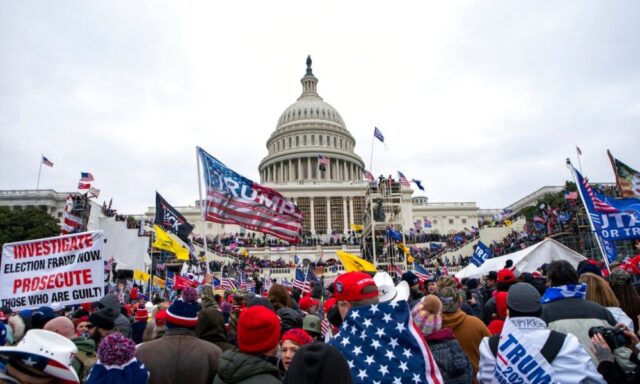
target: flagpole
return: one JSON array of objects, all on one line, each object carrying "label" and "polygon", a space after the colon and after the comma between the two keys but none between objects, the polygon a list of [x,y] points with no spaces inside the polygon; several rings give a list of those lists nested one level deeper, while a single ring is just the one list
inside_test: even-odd
[{"label": "flagpole", "polygon": [[375,133],[374,136],[372,138],[372,143],[370,157],[370,165],[369,170],[373,176],[372,162],[373,154],[375,139]]},{"label": "flagpole", "polygon": [[578,160],[580,173],[582,174],[581,159],[580,160],[581,152],[581,151],[577,145],[576,146],[577,158]]},{"label": "flagpole", "polygon": [[199,152],[198,151],[199,147],[196,145],[196,152],[197,172],[198,186],[199,198],[199,202],[201,214],[201,223],[202,227],[203,241],[205,253],[205,261],[207,273],[210,273],[209,262],[207,257],[208,247],[206,235],[204,214],[203,207],[201,179],[200,162]]},{"label": "flagpole", "polygon": [[38,175],[37,180],[36,190],[39,190],[39,185],[41,173],[42,166],[43,160],[43,156],[41,153],[41,158],[40,162]]},{"label": "flagpole", "polygon": [[608,258],[604,250],[600,237],[597,233],[590,214],[586,203],[585,198],[582,193],[580,186],[578,184],[577,178],[575,174],[575,170],[572,165],[569,158],[567,161],[567,166],[572,168],[570,170],[575,183],[582,202],[586,212],[592,233],[595,237],[599,248],[602,254],[607,270],[610,272],[610,268]]}]

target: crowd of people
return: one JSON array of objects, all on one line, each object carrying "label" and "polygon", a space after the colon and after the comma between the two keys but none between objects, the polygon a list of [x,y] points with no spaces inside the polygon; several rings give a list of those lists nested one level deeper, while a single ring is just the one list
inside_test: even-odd
[{"label": "crowd of people", "polygon": [[98,300],[73,307],[47,307],[16,311],[4,306],[0,312],[0,381],[10,383],[302,383],[367,383],[378,382],[473,383],[550,382],[565,383],[640,383],[639,352],[640,295],[635,284],[639,272],[640,256],[623,264],[612,266],[611,273],[593,260],[583,260],[576,268],[568,261],[554,261],[531,273],[519,273],[508,260],[501,270],[461,281],[449,275],[419,277],[410,271],[395,280],[387,273],[346,272],[326,287],[323,280],[316,281],[301,290],[270,282],[256,293],[244,290],[215,290],[214,277],[209,273],[198,289],[183,286],[169,301],[156,296],[150,301],[135,289],[120,295],[121,287]]}]

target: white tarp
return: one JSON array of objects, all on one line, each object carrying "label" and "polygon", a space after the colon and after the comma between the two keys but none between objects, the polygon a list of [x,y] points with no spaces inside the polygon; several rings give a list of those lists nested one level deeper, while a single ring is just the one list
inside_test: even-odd
[{"label": "white tarp", "polygon": [[543,264],[558,260],[566,260],[576,268],[578,263],[586,258],[585,257],[549,237],[541,242],[519,251],[506,255],[492,258],[485,261],[480,267],[470,264],[454,275],[459,279],[473,277],[478,277],[486,274],[491,271],[498,271],[503,268],[507,260],[512,260],[517,272],[517,273],[528,272],[533,272]]},{"label": "white tarp", "polygon": [[138,229],[128,229],[125,221],[115,221],[115,217],[99,217],[99,229],[103,230],[106,240],[104,247],[105,260],[109,260],[112,256],[117,265],[116,270],[136,270],[147,271],[146,265],[150,265],[151,261],[148,254],[149,242],[149,237],[138,237]]}]

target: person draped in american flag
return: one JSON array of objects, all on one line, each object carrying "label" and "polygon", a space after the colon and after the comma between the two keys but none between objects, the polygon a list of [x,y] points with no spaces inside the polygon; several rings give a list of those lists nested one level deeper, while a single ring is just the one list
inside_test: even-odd
[{"label": "person draped in american flag", "polygon": [[426,342],[417,329],[410,315],[410,308],[406,301],[379,303],[378,296],[378,289],[372,277],[362,272],[349,272],[339,276],[335,283],[335,296],[340,314],[344,321],[337,335],[328,343],[339,349],[349,364],[352,381],[356,383],[427,383],[442,384],[443,379]]}]

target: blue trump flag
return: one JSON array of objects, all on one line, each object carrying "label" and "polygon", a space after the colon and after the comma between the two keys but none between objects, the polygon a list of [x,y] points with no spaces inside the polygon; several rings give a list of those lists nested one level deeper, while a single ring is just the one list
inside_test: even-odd
[{"label": "blue trump flag", "polygon": [[483,242],[479,241],[476,247],[473,255],[471,261],[471,263],[478,267],[480,267],[485,261],[493,256],[491,251]]},{"label": "blue trump flag", "polygon": [[604,240],[614,241],[623,240],[630,240],[640,238],[640,199],[631,198],[621,199],[612,198],[599,193],[593,190],[589,184],[587,179],[582,176],[576,169],[572,167],[575,174],[578,187],[584,202],[586,210],[590,217],[597,235]]},{"label": "blue trump flag", "polygon": [[607,259],[609,263],[612,263],[617,260],[617,250],[613,241],[606,240],[601,238],[602,243]]}]

